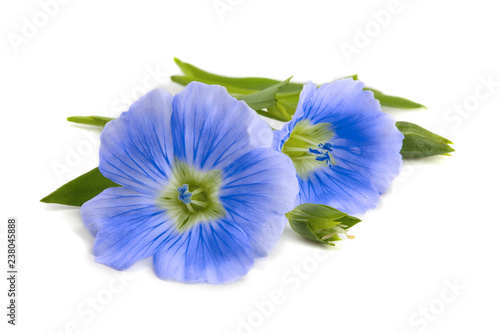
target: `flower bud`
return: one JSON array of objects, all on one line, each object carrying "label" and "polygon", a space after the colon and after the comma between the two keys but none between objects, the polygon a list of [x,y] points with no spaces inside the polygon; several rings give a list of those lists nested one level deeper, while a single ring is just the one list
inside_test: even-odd
[{"label": "flower bud", "polygon": [[341,240],[338,234],[344,234],[349,238],[354,238],[353,236],[347,235],[347,231],[353,226],[361,221],[359,218],[353,217],[334,208],[325,205],[317,204],[312,204],[306,203],[298,206],[293,210],[287,213],[286,215],[293,230],[302,236],[312,241],[333,246],[335,241]]},{"label": "flower bud", "polygon": [[399,130],[404,136],[402,149],[400,153],[404,159],[416,158],[420,158],[437,155],[444,155],[451,156],[450,153],[456,151],[448,145],[452,144],[452,142],[445,138],[423,128],[415,124],[402,121],[400,121],[395,124]]}]

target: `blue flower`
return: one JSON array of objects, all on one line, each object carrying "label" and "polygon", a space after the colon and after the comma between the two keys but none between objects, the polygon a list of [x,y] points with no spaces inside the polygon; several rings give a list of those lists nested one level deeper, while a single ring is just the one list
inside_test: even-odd
[{"label": "blue flower", "polygon": [[387,191],[393,178],[400,172],[402,161],[400,153],[403,137],[396,127],[393,119],[382,111],[379,102],[374,97],[372,92],[363,90],[364,84],[349,78],[338,80],[318,87],[309,81],[301,93],[296,112],[292,120],[284,125],[283,129],[275,132],[273,145],[275,149],[283,152],[291,158],[295,167],[300,190],[296,200],[296,205],[303,203],[313,203],[329,205],[350,214],[362,213],[377,206],[380,194]]},{"label": "blue flower", "polygon": [[119,270],[126,269],[139,260],[151,256],[157,277],[187,282],[223,283],[235,280],[246,274],[253,264],[255,258],[265,256],[275,245],[285,226],[285,213],[292,209],[298,190],[293,165],[288,157],[271,149],[272,131],[246,104],[231,97],[223,87],[193,82],[174,97],[164,90],[154,90],[137,101],[116,120],[109,122],[102,131],[99,168],[103,175],[122,186],[107,189],[82,206],[81,213],[85,225],[95,237],[93,250],[96,261]]}]

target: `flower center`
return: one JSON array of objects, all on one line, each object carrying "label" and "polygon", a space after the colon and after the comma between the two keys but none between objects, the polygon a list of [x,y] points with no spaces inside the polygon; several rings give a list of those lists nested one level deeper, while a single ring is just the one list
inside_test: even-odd
[{"label": "flower center", "polygon": [[327,166],[329,166],[332,164],[331,161],[331,156],[329,152],[333,152],[332,151],[333,146],[329,143],[320,143],[319,145],[318,143],[318,148],[309,148],[308,151],[310,154],[316,156],[315,160],[320,161],[325,161]]},{"label": "flower center", "polygon": [[329,167],[335,164],[332,154],[333,146],[329,141],[333,138],[334,134],[329,123],[320,123],[312,125],[308,120],[301,120],[295,125],[287,141],[283,144],[282,151],[291,158],[298,175],[305,180],[308,174],[315,169],[326,166]]},{"label": "flower center", "polygon": [[161,193],[157,200],[158,204],[166,209],[169,215],[174,221],[178,230],[181,232],[188,230],[198,223],[213,221],[225,216],[226,213],[220,201],[218,196],[222,181],[221,171],[217,170],[203,171],[197,170],[182,162],[178,162],[175,166],[171,177],[168,184]]},{"label": "flower center", "polygon": [[186,184],[184,184],[178,188],[177,191],[179,192],[178,199],[185,204],[189,204],[193,201],[191,201],[192,193],[189,192],[189,186]]}]

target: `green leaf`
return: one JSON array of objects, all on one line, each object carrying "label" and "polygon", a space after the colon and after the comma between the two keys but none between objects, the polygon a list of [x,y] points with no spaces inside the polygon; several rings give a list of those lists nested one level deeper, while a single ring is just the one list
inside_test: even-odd
[{"label": "green leaf", "polygon": [[437,155],[444,155],[451,156],[449,153],[456,151],[448,145],[453,144],[451,141],[432,132],[425,129],[418,125],[408,122],[400,121],[395,124],[404,136],[403,145],[401,150],[401,154],[404,159],[420,158]]},{"label": "green leaf", "polygon": [[102,175],[98,168],[96,168],[76,178],[65,184],[41,200],[41,202],[48,203],[53,203],[74,206],[80,206],[100,193],[107,188],[120,186]]},{"label": "green leaf", "polygon": [[106,123],[114,119],[115,118],[111,118],[99,116],[73,116],[67,118],[68,121],[81,124],[91,125],[104,127]]},{"label": "green leaf", "polygon": [[[369,90],[373,92],[376,99],[380,102],[382,106],[404,109],[408,109],[427,108],[423,105],[404,98],[394,96],[386,95],[376,89],[365,87],[364,90]],[[358,73],[350,76],[347,76],[359,81]]]},{"label": "green leaf", "polygon": [[[196,78],[185,76],[174,75],[170,77],[172,81],[181,85],[185,86],[194,81],[198,81]],[[200,81],[199,82],[207,83],[208,82]]]},{"label": "green leaf", "polygon": [[377,90],[370,88],[365,88],[365,90],[369,90],[373,92],[375,97],[381,104],[383,106],[402,109],[408,109],[427,108],[423,105],[404,98],[394,96],[386,95]]},{"label": "green leaf", "polygon": [[[247,77],[239,78],[223,76],[210,73],[194,66],[188,63],[183,62],[177,58],[173,58],[175,62],[186,76],[172,76],[171,80],[182,85],[186,85],[194,80],[208,84],[218,84],[223,86],[232,94],[251,94],[265,89],[280,83],[280,81],[272,79],[255,77]],[[290,83],[280,91],[281,94],[301,92],[303,84],[298,83]]]},{"label": "green leaf", "polygon": [[[230,94],[240,100],[244,100],[247,104],[259,114],[280,121],[289,121],[295,111],[302,85],[297,83],[290,83],[290,78],[281,82],[277,80],[262,78],[251,77],[243,78],[235,78],[212,74],[187,63],[183,62],[176,58],[173,59],[186,76],[172,76],[171,80],[182,85],[186,85],[194,81],[202,82],[208,84],[216,84],[224,86]],[[267,108],[267,111],[262,110]]]},{"label": "green leaf", "polygon": [[299,205],[293,210],[287,213],[286,215],[293,230],[305,238],[315,242],[333,246],[335,241],[341,240],[338,234],[344,234],[351,238],[347,233],[350,228],[362,220],[351,216],[334,208],[324,205],[307,203]]},{"label": "green leaf", "polygon": [[[182,85],[186,85],[193,81],[197,81],[209,84],[216,84],[224,86],[230,94],[239,99],[245,99],[245,95],[249,96],[255,93],[258,98],[260,92],[283,83],[272,79],[256,77],[246,77],[240,78],[217,75],[203,70],[193,65],[174,58],[174,60],[184,74],[184,76],[171,76],[172,81],[176,82]],[[295,112],[304,83],[291,83],[289,82],[276,91],[274,102],[270,98],[264,99],[258,99],[258,103],[252,103],[251,96],[247,103],[260,115],[273,119],[285,122],[290,120]],[[365,90],[370,90],[374,93],[374,97],[379,100],[382,106],[405,109],[426,108],[423,105],[404,98],[394,96],[386,95],[379,91],[371,88],[365,88]],[[350,75],[354,80],[358,80],[358,74]]]},{"label": "green leaf", "polygon": [[250,94],[237,97],[237,99],[245,101],[249,106],[255,110],[258,110],[262,109],[269,108],[276,106],[276,96],[277,92],[288,84],[292,77],[257,92]]}]

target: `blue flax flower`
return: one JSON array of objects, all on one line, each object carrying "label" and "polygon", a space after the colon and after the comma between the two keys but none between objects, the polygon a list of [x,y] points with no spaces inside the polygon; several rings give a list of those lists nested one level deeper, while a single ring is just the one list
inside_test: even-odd
[{"label": "blue flax flower", "polygon": [[298,190],[293,165],[289,158],[271,148],[272,130],[246,104],[231,97],[223,87],[193,82],[174,97],[164,90],[154,90],[137,101],[116,120],[109,122],[102,131],[99,168],[103,175],[122,186],[107,189],[82,206],[81,213],[85,225],[95,237],[93,250],[96,261],[119,270],[126,269],[139,260],[151,256],[157,277],[187,282],[223,283],[235,280],[247,273],[256,258],[265,256],[275,245],[285,226],[285,213],[292,209]]},{"label": "blue flax flower", "polygon": [[301,93],[296,113],[291,121],[285,124],[281,131],[275,131],[274,148],[288,155],[292,160],[296,170],[300,191],[295,204],[314,203],[329,205],[351,214],[362,213],[376,206],[380,194],[387,191],[393,178],[399,173],[402,163],[400,152],[403,136],[396,127],[393,119],[382,111],[379,102],[374,97],[372,92],[363,90],[364,83],[350,79],[342,79],[318,87],[309,81]]}]

